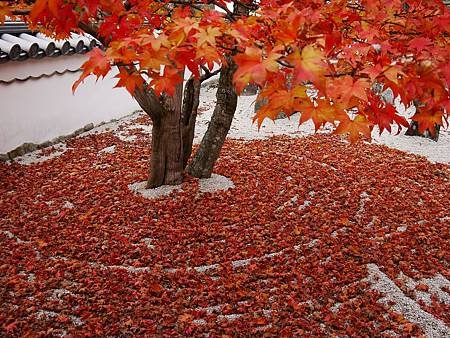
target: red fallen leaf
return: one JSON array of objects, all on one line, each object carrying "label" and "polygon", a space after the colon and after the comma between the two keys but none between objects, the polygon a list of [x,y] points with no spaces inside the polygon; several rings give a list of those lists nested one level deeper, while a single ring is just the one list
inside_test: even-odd
[{"label": "red fallen leaf", "polygon": [[415,288],[416,290],[421,291],[427,292],[429,289],[428,285],[420,283],[421,284],[417,284]]},{"label": "red fallen leaf", "polygon": [[156,327],[152,321],[147,319],[142,319],[139,324],[140,326],[145,328],[149,333],[156,333]]},{"label": "red fallen leaf", "polygon": [[132,327],[134,323],[132,319],[131,318],[129,319],[128,320],[124,322],[124,326],[125,325],[129,327]]},{"label": "red fallen leaf", "polygon": [[178,317],[178,321],[182,322],[186,322],[191,321],[194,319],[194,316],[190,314],[184,313],[186,314],[183,314]]},{"label": "red fallen leaf", "polygon": [[246,249],[247,253],[251,256],[253,256],[257,254],[258,253],[258,249],[254,247],[249,247],[247,248]]},{"label": "red fallen leaf", "polygon": [[343,217],[339,218],[338,222],[343,225],[348,225],[350,221],[349,221],[348,217]]},{"label": "red fallen leaf", "polygon": [[298,311],[302,310],[302,306],[298,304],[298,302],[294,299],[292,297],[288,299],[287,304],[295,310]]},{"label": "red fallen leaf", "polygon": [[14,331],[17,327],[17,323],[19,322],[15,321],[11,323],[6,325],[3,325],[4,330],[7,332],[9,332]]},{"label": "red fallen leaf", "polygon": [[56,317],[56,321],[60,322],[61,323],[67,323],[71,321],[70,317],[65,315],[59,315]]},{"label": "red fallen leaf", "polygon": [[49,245],[48,244],[46,241],[45,241],[41,239],[39,239],[35,241],[37,245],[41,248],[43,248]]},{"label": "red fallen leaf", "polygon": [[265,325],[269,322],[268,321],[265,317],[260,317],[255,319],[254,318],[253,323],[254,323],[258,325]]},{"label": "red fallen leaf", "polygon": [[405,333],[410,333],[412,332],[414,327],[413,324],[409,323],[406,323],[402,325],[402,331]]},{"label": "red fallen leaf", "polygon": [[[148,139],[139,140],[135,143],[117,143],[117,153],[110,163],[118,161],[114,169],[98,171],[91,168],[97,152],[87,153],[86,148],[98,149],[118,140],[110,134],[70,141],[81,148],[69,156],[53,161],[51,165],[39,164],[36,168],[0,165],[1,188],[7,191],[2,195],[0,224],[3,231],[8,230],[24,242],[20,243],[0,231],[1,263],[11,267],[0,271],[6,276],[5,288],[14,288],[14,296],[3,293],[0,312],[15,310],[7,305],[21,300],[27,307],[27,313],[13,311],[22,330],[30,313],[36,313],[54,289],[64,287],[74,294],[63,298],[61,306],[68,307],[80,304],[82,327],[65,324],[73,335],[82,335],[87,331],[99,336],[118,335],[131,330],[124,323],[130,316],[129,310],[133,307],[132,319],[144,335],[198,335],[213,328],[219,312],[194,314],[194,319],[205,319],[206,325],[197,325],[197,321],[177,324],[178,315],[214,304],[234,304],[245,317],[234,321],[223,320],[224,326],[217,334],[227,333],[231,336],[258,334],[296,336],[319,331],[320,322],[331,335],[343,335],[349,325],[354,335],[364,332],[371,336],[381,336],[380,330],[389,328],[402,333],[402,325],[384,317],[385,307],[376,302],[382,295],[372,293],[367,282],[360,282],[367,274],[365,262],[374,262],[393,280],[399,275],[399,261],[404,269],[413,268],[417,272],[403,271],[416,280],[441,272],[448,278],[437,253],[444,251],[446,240],[439,218],[446,214],[448,203],[444,176],[435,175],[436,170],[444,171],[447,167],[383,147],[361,144],[350,147],[340,144],[335,137],[321,136],[299,139],[276,138],[264,141],[249,142],[227,141],[216,171],[230,174],[237,188],[227,195],[198,196],[192,182],[185,182],[189,193],[180,192],[175,200],[147,201],[137,200],[124,189],[111,189],[105,182],[118,174],[120,185],[134,182],[145,176],[145,158],[136,151],[136,146],[143,147]],[[63,220],[49,214],[47,206],[34,207],[33,191],[38,191],[48,200],[59,200],[68,193],[82,206],[81,210],[72,209],[69,214],[74,216]],[[286,201],[286,196],[302,195],[314,190],[314,200],[307,212],[299,213],[296,208],[274,215],[273,210]],[[257,260],[250,271],[249,266],[232,267],[231,260],[243,257],[246,248],[255,248]],[[270,328],[262,327],[251,320],[269,305],[273,310]],[[422,308],[437,318],[450,323],[448,307],[440,306],[436,298],[432,309]],[[108,265],[152,266],[155,262],[162,267],[155,272],[140,271],[131,273]],[[338,314],[330,315],[329,307],[315,301],[336,298],[342,291],[343,295]],[[146,247],[143,238],[154,238],[152,256],[141,256],[135,248]],[[199,273],[185,268],[214,263],[226,268]],[[367,191],[372,199],[364,205],[360,220],[353,215],[360,209],[360,191]],[[27,326],[41,326],[44,333],[54,322],[30,318]],[[161,293],[153,293],[148,286],[152,282],[172,285]],[[359,246],[362,259],[345,255],[347,246]],[[302,243],[305,249],[315,237],[320,241],[308,250],[291,250]],[[409,231],[388,237],[400,225],[410,225]],[[28,275],[18,275],[23,271],[36,274],[36,280],[28,285]],[[83,225],[77,218],[87,209],[90,217]],[[143,318],[155,319],[154,327],[147,328],[142,323]],[[52,256],[56,260],[36,259],[36,249],[45,257]],[[415,225],[419,217],[427,222],[424,226]],[[293,232],[296,226],[301,230],[301,240]],[[286,248],[279,256],[263,257]],[[38,247],[37,238],[50,245]],[[42,216],[48,216],[48,222],[42,227]],[[341,326],[325,322],[334,318]],[[292,297],[295,301],[291,307],[286,300]],[[124,320],[111,321],[111,314]],[[174,274],[163,268],[178,268]],[[76,173],[77,180],[71,179],[70,173]],[[337,237],[331,237],[332,230],[337,230]],[[107,269],[94,267],[98,262]],[[231,285],[228,293],[222,286]],[[417,207],[419,196],[424,201]],[[293,179],[284,181],[288,173]],[[419,245],[423,249],[410,252]],[[69,261],[57,260],[60,255]],[[10,282],[17,275],[18,283]],[[22,332],[34,332],[25,327]]]},{"label": "red fallen leaf", "polygon": [[156,283],[150,283],[148,286],[148,288],[152,291],[156,293],[162,292],[164,289],[160,284]]}]

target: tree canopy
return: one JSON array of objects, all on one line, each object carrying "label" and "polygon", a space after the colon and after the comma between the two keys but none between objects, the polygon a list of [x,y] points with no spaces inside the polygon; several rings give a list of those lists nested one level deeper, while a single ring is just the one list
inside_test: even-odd
[{"label": "tree canopy", "polygon": [[[352,141],[357,140],[361,134],[369,138],[374,126],[390,131],[391,125],[408,126],[406,119],[374,89],[376,84],[389,88],[407,105],[415,102],[418,109],[412,120],[418,122],[420,132],[428,129],[433,134],[435,125],[444,125],[450,110],[450,16],[449,11],[440,0],[309,0],[305,1],[263,0],[256,3],[251,1],[119,0],[35,0],[37,1],[0,1],[0,22],[7,16],[18,15],[35,28],[57,38],[67,37],[72,31],[89,33],[102,42],[104,49],[95,49],[84,64],[82,76],[74,85],[74,89],[89,75],[104,77],[114,64],[120,66],[117,86],[124,87],[133,95],[137,88],[143,88],[157,96],[164,92],[172,96],[186,68],[197,78],[203,73],[213,72],[215,65],[227,64],[227,56],[231,55],[238,66],[233,79],[238,94],[249,83],[256,83],[261,89],[258,99],[266,101],[255,117],[259,124],[266,118],[275,118],[281,110],[288,116],[300,111],[300,124],[311,119],[317,129],[327,123],[333,123],[338,134],[349,134]],[[238,7],[251,14],[242,16]]]}]

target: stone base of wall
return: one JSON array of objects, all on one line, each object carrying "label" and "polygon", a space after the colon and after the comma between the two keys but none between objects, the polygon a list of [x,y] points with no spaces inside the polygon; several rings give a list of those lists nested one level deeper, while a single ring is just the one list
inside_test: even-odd
[{"label": "stone base of wall", "polygon": [[[94,128],[94,123],[89,123],[83,127],[74,131],[74,132],[67,135],[60,136],[48,141],[39,144],[33,143],[24,143],[21,145],[5,154],[0,154],[0,161],[5,162],[11,160],[15,158],[40,149],[48,147],[79,135]],[[99,125],[105,124],[104,122]]]}]

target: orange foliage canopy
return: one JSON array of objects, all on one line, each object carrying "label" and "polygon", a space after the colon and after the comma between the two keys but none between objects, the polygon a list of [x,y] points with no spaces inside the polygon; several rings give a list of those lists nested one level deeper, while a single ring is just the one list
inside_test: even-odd
[{"label": "orange foliage canopy", "polygon": [[[408,123],[374,88],[376,83],[390,89],[407,105],[415,101],[420,108],[413,117],[422,132],[428,129],[433,133],[435,124],[443,126],[450,111],[450,13],[440,0],[304,0],[300,1],[262,0],[256,5],[246,0],[238,1],[210,0],[206,1],[132,0],[37,0],[28,8],[32,11],[24,17],[32,26],[57,37],[64,37],[72,31],[85,31],[97,37],[104,44],[105,50],[94,50],[83,67],[84,71],[74,88],[89,75],[105,76],[114,64],[120,67],[118,86],[123,86],[133,94],[137,87],[153,90],[157,96],[164,92],[173,94],[175,85],[183,80],[180,74],[187,67],[195,77],[217,65],[226,65],[226,55],[232,55],[238,67],[234,77],[236,89],[239,93],[249,83],[256,83],[261,89],[258,99],[267,102],[257,113],[255,117],[259,124],[267,117],[274,119],[282,110],[287,116],[300,111],[300,124],[311,118],[317,129],[329,122],[334,125],[337,133],[348,133],[352,141],[357,140],[361,134],[369,138],[374,126],[390,131],[392,123],[407,127]],[[0,19],[20,13],[26,5],[20,2],[0,1]],[[237,5],[251,9],[250,16],[240,16],[230,8]]]}]

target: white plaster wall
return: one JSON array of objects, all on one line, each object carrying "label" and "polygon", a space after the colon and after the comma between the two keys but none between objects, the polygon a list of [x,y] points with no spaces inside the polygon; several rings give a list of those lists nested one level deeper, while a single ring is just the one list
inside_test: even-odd
[{"label": "white plaster wall", "polygon": [[[22,82],[16,81],[10,84],[0,84],[0,153],[5,153],[26,142],[39,143],[70,133],[90,123],[95,124],[124,116],[139,108],[137,104],[131,97],[126,90],[120,88],[112,89],[118,81],[111,77],[95,82],[95,77],[89,77],[78,88],[74,96],[71,90],[73,82],[77,80],[81,73],[67,73],[62,76],[58,75],[49,78],[33,79]],[[10,62],[0,65],[0,80],[7,81],[13,78],[24,78],[30,75],[50,74],[55,70],[62,71],[66,69],[76,70],[87,57],[74,55],[39,60],[16,62]]]}]

